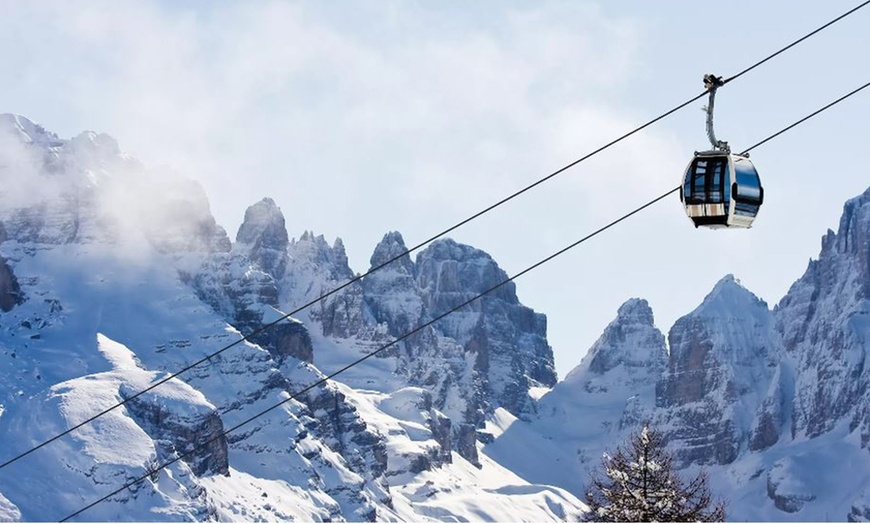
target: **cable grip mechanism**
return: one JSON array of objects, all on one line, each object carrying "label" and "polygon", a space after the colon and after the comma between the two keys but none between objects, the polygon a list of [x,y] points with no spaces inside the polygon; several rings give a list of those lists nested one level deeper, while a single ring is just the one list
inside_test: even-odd
[{"label": "cable grip mechanism", "polygon": [[716,90],[724,84],[723,78],[710,74],[706,74],[703,79],[705,87],[709,93],[708,105],[703,108],[707,113],[706,124],[707,135],[712,147],[716,150],[726,151],[730,153],[730,147],[727,141],[717,140],[714,130],[714,125],[713,121],[714,115],[714,107]]}]

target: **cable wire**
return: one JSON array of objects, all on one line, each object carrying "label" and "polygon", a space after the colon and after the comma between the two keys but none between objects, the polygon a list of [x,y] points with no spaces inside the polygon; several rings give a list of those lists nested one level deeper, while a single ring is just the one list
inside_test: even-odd
[{"label": "cable wire", "polygon": [[[204,442],[127,483],[121,487],[62,519],[60,522],[65,522],[126,489],[152,476],[162,470],[243,426],[293,400],[316,387],[321,385],[347,370],[391,347],[488,294],[543,265],[594,237],[648,208],[680,190],[679,185],[616,219],[578,240],[491,287],[466,301],[454,307],[397,338],[298,391],[282,401],[267,408]],[[870,85],[869,82],[771,135],[745,150],[744,154],[777,137],[847,99]]]},{"label": "cable wire", "polygon": [[736,79],[772,59],[782,53],[820,32],[830,26],[843,19],[864,7],[870,4],[870,0],[866,0],[852,9],[846,12],[802,37],[765,58],[759,61],[736,74],[724,80],[723,85],[731,81]]},{"label": "cable wire", "polygon": [[808,115],[776,133],[753,145],[746,149],[743,153],[744,155],[750,151],[786,132],[833,106],[837,104],[870,86],[870,82],[868,82],[823,107]]},{"label": "cable wire", "polygon": [[[508,196],[386,261],[351,279],[317,298],[312,300],[269,323],[264,325],[239,339],[199,359],[177,371],[164,377],[155,383],[52,437],[7,460],[0,465],[0,470],[49,444],[69,434],[174,378],[208,361],[235,346],[269,329],[317,303],[342,290],[390,264],[412,253],[536,187],[648,127],[707,95],[706,90],[670,110],[639,126],[606,144]],[[733,80],[748,72],[869,4],[870,0],[867,0],[861,4],[777,51],[728,79],[726,82]]]},{"label": "cable wire", "polygon": [[316,387],[325,383],[341,373],[357,365],[408,338],[453,313],[514,280],[559,256],[678,191],[678,187],[672,189],[569,245],[458,305],[419,326],[375,350],[366,354],[329,375],[324,377],[300,390],[280,402],[269,407],[250,417],[242,422],[202,443],[190,450],[157,467],[98,500],[64,518],[60,522],[67,521],[99,503],[149,477],[211,443],[221,438],[260,417],[295,399]]},{"label": "cable wire", "polygon": [[358,275],[328,292],[283,315],[276,320],[262,326],[237,340],[167,376],[149,386],[58,434],[0,464],[1,469],[82,427],[189,370],[206,362],[237,345],[276,325],[383,268],[474,220],[584,161],[694,102],[704,97],[708,93],[704,92],[664,113],[588,154],[506,197],[484,209],[408,249],[362,274]]}]

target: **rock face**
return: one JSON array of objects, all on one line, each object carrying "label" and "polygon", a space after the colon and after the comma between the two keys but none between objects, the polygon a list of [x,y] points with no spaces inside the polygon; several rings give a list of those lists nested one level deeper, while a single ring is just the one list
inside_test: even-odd
[{"label": "rock face", "polygon": [[556,403],[566,403],[575,404],[575,412],[590,411],[590,406],[607,404],[611,405],[610,420],[600,420],[601,429],[621,434],[635,429],[638,424],[651,419],[654,405],[654,386],[667,367],[667,350],[663,334],[654,325],[653,312],[646,300],[630,299],[619,308],[616,319],[610,323],[577,367],[540,402],[543,410],[553,412]]},{"label": "rock face", "polygon": [[[608,387],[618,384],[634,387],[649,384],[649,378],[657,380],[667,365],[667,352],[664,336],[654,325],[653,313],[647,301],[642,299],[630,299],[618,309],[617,318],[606,327],[602,335],[591,348],[578,367],[571,371],[565,379],[572,382],[586,379],[583,389],[590,393],[607,391]],[[624,370],[624,380],[604,380],[596,382],[593,378],[609,375],[620,368]]]},{"label": "rock face", "polygon": [[160,252],[169,254],[228,251],[231,245],[224,229],[217,225],[211,214],[205,192],[199,184],[175,174],[148,170],[141,163],[121,153],[117,143],[109,135],[84,132],[69,140],[61,140],[20,115],[0,115],[0,155],[8,162],[0,168],[0,185],[8,189],[0,200],[0,208],[9,237],[23,243],[58,245],[73,243],[99,242],[113,244],[124,243],[128,248],[145,240]]},{"label": "rock face", "polygon": [[404,254],[407,250],[401,234],[397,232],[391,232],[386,234],[376,247],[370,259],[370,271],[400,256],[387,266],[366,277],[363,281],[363,290],[366,304],[376,322],[385,324],[390,335],[394,337],[402,336],[427,320],[423,318],[424,308],[420,289],[415,279],[416,273],[415,266],[408,254]]},{"label": "rock face", "polygon": [[[22,297],[20,287],[11,269],[4,258],[0,255],[0,311],[7,312],[22,301]],[[6,232],[1,222],[0,225],[0,245],[6,240]]]},{"label": "rock face", "polygon": [[[298,240],[292,239],[288,248],[290,260],[282,286],[281,302],[287,310],[296,309],[345,284],[355,276],[348,265],[348,261],[343,242],[338,237],[331,247],[323,236],[305,232]],[[303,315],[318,323],[323,336],[342,338],[359,337],[372,339],[372,323],[367,320],[368,314],[364,301],[362,283],[356,281],[335,294],[321,300],[303,312]]]},{"label": "rock face", "polygon": [[236,237],[237,248],[246,251],[251,262],[276,279],[282,278],[285,272],[288,256],[287,250],[289,243],[284,217],[280,210],[272,199],[265,198],[246,210],[243,224],[240,227]]},{"label": "rock face", "polygon": [[[193,389],[177,380],[167,387],[135,397],[140,388],[128,387],[122,388],[121,395],[128,400],[126,406],[132,415],[154,440],[167,443],[162,455],[170,457],[176,454],[183,457],[196,475],[216,474],[229,475],[228,450],[223,423],[216,409],[203,400],[198,404],[194,404],[195,409],[189,409],[190,404],[175,403],[166,393],[167,389],[187,389],[186,396],[193,397]],[[173,405],[179,409],[173,409]]]},{"label": "rock face", "polygon": [[[436,331],[455,340],[475,359],[475,370],[480,376],[486,399],[493,404],[501,406],[519,416],[533,412],[534,407],[528,394],[529,388],[535,386],[553,386],[556,381],[552,350],[546,340],[546,317],[520,304],[516,295],[515,286],[511,281],[435,324]],[[416,264],[417,278],[425,309],[434,317],[451,309],[507,279],[507,275],[487,253],[445,238],[434,242],[417,256]]]},{"label": "rock face", "polygon": [[250,335],[252,341],[267,349],[280,364],[288,356],[309,363],[313,361],[313,347],[307,329],[297,320],[290,318],[282,320],[276,325],[264,330],[265,325],[277,321],[284,315],[278,308],[278,288],[272,276],[253,267],[245,256],[219,253],[207,258],[200,271],[192,278],[192,283],[201,299],[225,317],[245,335]]},{"label": "rock face", "polygon": [[[538,413],[532,424],[544,437],[559,442],[557,456],[552,466],[557,471],[552,478],[578,492],[582,492],[585,480],[593,469],[598,467],[602,454],[624,439],[642,424],[650,422],[655,414],[655,385],[666,369],[668,357],[664,334],[654,325],[653,312],[646,300],[634,298],[627,301],[619,308],[615,319],[610,323],[579,364],[538,401]],[[540,471],[552,469],[533,462],[533,468],[519,462],[517,473],[531,478],[542,479]]]},{"label": "rock face", "polygon": [[777,328],[782,334],[784,347],[795,368],[793,414],[791,431],[793,435],[817,436],[829,431],[841,420],[849,420],[853,426],[860,426],[862,441],[865,446],[870,442],[870,413],[868,409],[870,378],[865,371],[868,352],[870,297],[870,190],[845,204],[837,233],[829,231],[822,240],[822,248],[818,260],[811,261],[805,274],[794,284],[775,310]]},{"label": "rock face", "polygon": [[719,282],[696,310],[678,320],[669,333],[670,353],[667,372],[657,386],[657,406],[663,410],[660,416],[671,429],[666,434],[682,464],[726,464],[734,461],[748,440],[752,427],[752,417],[762,402],[762,397],[775,372],[778,359],[772,316],[766,304],[740,285],[730,274]]},{"label": "rock face", "polygon": [[[375,248],[370,261],[370,273],[360,281],[346,285],[353,277],[340,239],[331,247],[323,237],[307,233],[289,243],[290,258],[284,279],[278,283],[281,307],[291,309],[316,299],[328,291],[344,285],[340,291],[318,302],[303,314],[323,336],[362,342],[375,349],[403,336],[440,314],[504,280],[507,276],[488,255],[476,249],[447,240],[437,241],[421,252],[415,262],[406,254],[407,248],[400,233],[388,232]],[[546,318],[519,304],[513,286],[509,284],[459,313],[462,319],[456,322],[444,321],[422,329],[378,354],[378,358],[397,358],[396,370],[411,385],[425,388],[431,393],[433,406],[449,418],[452,437],[449,447],[473,463],[478,463],[476,442],[477,432],[487,414],[500,405],[522,417],[535,410],[528,393],[530,387],[555,383],[552,352],[546,341]],[[392,260],[390,264],[371,272]]]},{"label": "rock face", "polygon": [[[487,415],[497,407],[502,407],[521,417],[529,416],[535,409],[528,392],[531,387],[555,384],[552,351],[546,341],[546,319],[518,302],[513,284],[509,283],[454,314],[405,338],[391,353],[399,359],[398,369],[413,385],[425,387],[432,393],[434,406],[452,419],[452,449],[473,463],[478,463],[477,432]],[[414,262],[405,253],[407,248],[399,232],[390,232],[384,236],[371,257],[371,270],[395,259],[392,263],[363,279],[364,317],[371,318],[378,327],[367,331],[376,338],[387,335],[391,338],[402,336],[508,278],[487,253],[449,240],[438,240],[419,253]]]}]

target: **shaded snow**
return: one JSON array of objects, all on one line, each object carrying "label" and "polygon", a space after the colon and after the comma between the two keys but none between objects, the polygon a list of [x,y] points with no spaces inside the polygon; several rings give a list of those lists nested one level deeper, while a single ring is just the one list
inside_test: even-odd
[{"label": "shaded snow", "polygon": [[1,494],[0,495],[0,522],[12,522],[21,520],[21,513],[19,509]]}]

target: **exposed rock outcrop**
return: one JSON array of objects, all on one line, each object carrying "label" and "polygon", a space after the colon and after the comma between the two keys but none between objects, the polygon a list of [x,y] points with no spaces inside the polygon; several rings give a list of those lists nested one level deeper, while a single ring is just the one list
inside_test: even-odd
[{"label": "exposed rock outcrop", "polygon": [[[19,284],[7,262],[1,255],[0,257],[0,311],[5,312],[9,311],[23,300]],[[7,238],[5,229],[0,221],[0,244],[2,244]]]},{"label": "exposed rock outcrop", "polygon": [[657,406],[662,409],[658,416],[671,428],[665,433],[683,466],[692,463],[707,464],[727,464],[736,459],[740,450],[748,446],[753,416],[775,372],[778,361],[777,338],[773,330],[773,318],[766,304],[740,285],[732,275],[721,280],[695,311],[679,319],[669,333],[670,351],[667,373],[657,385]]},{"label": "exposed rock outcrop", "polygon": [[[435,324],[436,331],[455,340],[469,353],[475,356],[475,369],[482,379],[485,399],[493,405],[501,405],[519,417],[534,412],[534,405],[528,395],[529,388],[535,386],[552,386],[556,381],[552,350],[546,340],[546,317],[519,303],[513,282],[509,282]],[[426,311],[433,317],[451,309],[507,279],[507,275],[487,253],[445,238],[434,242],[417,256],[416,265],[417,278]]]},{"label": "exposed rock outcrop", "polygon": [[363,283],[365,301],[375,320],[386,325],[389,334],[395,337],[402,336],[423,323],[423,301],[420,290],[415,279],[415,267],[408,254],[401,255],[407,251],[401,233],[391,232],[386,234],[376,247],[370,259],[371,270],[393,260],[390,264],[365,277]]},{"label": "exposed rock outcrop", "polygon": [[767,494],[777,508],[788,513],[795,513],[801,510],[806,503],[813,501],[816,497],[800,478],[793,468],[791,459],[785,458],[778,461],[773,465],[767,475]]},{"label": "exposed rock outcrop", "polygon": [[814,437],[831,430],[842,420],[849,419],[854,427],[860,426],[864,445],[870,444],[870,378],[865,371],[870,339],[870,245],[870,190],[845,204],[837,233],[829,230],[822,240],[822,248],[818,260],[811,261],[804,275],[794,284],[775,310],[777,328],[782,333],[784,348],[795,363],[792,433]]},{"label": "exposed rock outcrop", "polygon": [[[122,387],[121,392],[122,396],[127,399],[126,408],[141,427],[156,441],[165,443],[170,448],[164,452],[167,457],[175,453],[191,466],[191,470],[197,475],[216,474],[229,475],[227,440],[225,436],[223,423],[215,407],[208,403],[202,395],[180,381],[173,380],[159,388],[134,397],[141,387]],[[196,404],[190,399],[197,399]]]},{"label": "exposed rock outcrop", "polygon": [[[613,444],[621,442],[641,425],[651,421],[655,414],[655,385],[666,368],[668,359],[664,336],[654,323],[653,312],[646,300],[630,299],[621,305],[614,320],[610,323],[579,364],[538,401],[538,417],[533,421],[547,437],[562,441],[566,450],[566,477],[581,485],[592,469],[598,467],[603,452],[613,449]],[[537,474],[533,469],[528,474]]]},{"label": "exposed rock outcrop", "polygon": [[623,304],[618,310],[617,318],[606,327],[602,336],[598,339],[578,366],[567,375],[565,381],[574,383],[582,382],[584,390],[589,393],[606,393],[611,386],[628,387],[640,387],[650,384],[650,380],[656,381],[665,370],[667,363],[667,351],[663,334],[654,325],[653,312],[646,300],[632,299]]},{"label": "exposed rock outcrop", "polygon": [[[331,247],[322,236],[305,231],[298,240],[294,238],[289,242],[288,251],[290,256],[285,277],[282,282],[281,304],[288,310],[294,310],[347,283],[354,275],[349,266],[343,242],[338,237]],[[366,309],[361,282],[356,281],[312,306],[302,314],[318,324],[324,336],[343,338],[358,337],[364,339],[378,339],[374,324],[366,319],[371,316]]]},{"label": "exposed rock outcrop", "polygon": [[275,279],[281,279],[284,274],[288,258],[288,250],[289,240],[285,224],[285,218],[273,200],[269,198],[265,198],[246,209],[244,220],[238,231],[236,238],[236,249],[246,252],[250,261]]}]

